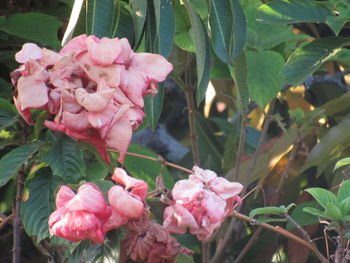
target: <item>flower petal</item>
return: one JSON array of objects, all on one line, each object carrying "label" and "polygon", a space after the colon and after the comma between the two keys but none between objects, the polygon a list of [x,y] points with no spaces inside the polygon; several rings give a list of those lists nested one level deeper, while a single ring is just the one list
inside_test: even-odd
[{"label": "flower petal", "polygon": [[32,43],[25,43],[20,51],[16,53],[15,58],[15,60],[19,63],[25,63],[29,61],[30,60],[34,60],[41,59],[43,54],[42,53],[42,49],[37,46],[36,44]]}]

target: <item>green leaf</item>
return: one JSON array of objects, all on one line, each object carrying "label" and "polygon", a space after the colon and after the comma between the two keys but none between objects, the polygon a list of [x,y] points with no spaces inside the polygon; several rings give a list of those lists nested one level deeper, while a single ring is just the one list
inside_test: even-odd
[{"label": "green leaf", "polygon": [[49,236],[48,222],[48,218],[55,208],[55,194],[56,190],[63,182],[58,178],[53,176],[49,168],[45,168],[41,169],[29,180],[24,184],[29,191],[29,199],[21,204],[21,218],[26,231],[28,235],[35,236],[37,237],[37,242],[39,242],[43,239]]},{"label": "green leaf", "polygon": [[0,160],[0,187],[6,184],[18,171],[22,164],[24,164],[43,144],[43,142],[38,141],[30,144],[25,144],[20,146],[4,155]]},{"label": "green leaf", "polygon": [[[290,216],[301,226],[305,226],[317,223],[319,221],[318,218],[313,215],[311,215],[302,210],[306,207],[315,206],[317,206],[317,202],[315,201],[309,201],[311,202],[307,202],[300,204],[298,204],[294,210],[292,212]],[[290,222],[288,222],[286,228],[288,230],[295,228],[295,225]],[[316,207],[311,207],[314,208]]]},{"label": "green leaf", "polygon": [[194,36],[196,53],[197,75],[197,84],[196,95],[197,105],[199,105],[204,98],[208,85],[209,81],[210,65],[210,58],[209,39],[202,20],[196,12],[191,4],[188,0],[183,0],[188,13],[192,27]]},{"label": "green leaf", "polygon": [[135,34],[135,46],[137,47],[141,41],[144,29],[145,21],[146,21],[147,9],[147,1],[143,0],[131,0],[130,3],[131,7],[133,11],[131,14],[133,18],[135,27],[134,26]]},{"label": "green leaf", "polygon": [[[170,174],[166,172],[162,172],[162,170],[167,168],[157,161],[149,160],[143,158],[132,156],[126,155],[124,162],[124,166],[128,173],[134,177],[145,181],[148,183],[149,189],[147,190],[151,191],[155,189],[155,182],[156,177],[162,173],[165,182],[167,180],[172,180]],[[159,156],[153,152],[139,145],[131,144],[128,149],[128,152],[135,153],[147,156],[154,158],[159,158]]]},{"label": "green leaf", "polygon": [[110,263],[119,262],[120,246],[120,242],[123,236],[120,230],[114,230],[109,232],[108,233],[107,238],[104,242],[103,244],[92,245],[90,246],[85,250],[83,255],[79,262],[94,263]]},{"label": "green leaf", "polygon": [[88,35],[94,35],[98,37],[111,37],[114,31],[115,21],[115,9],[114,0],[87,0],[86,3],[87,6],[86,11],[86,30]]},{"label": "green leaf", "polygon": [[284,81],[283,77],[279,74],[282,69],[284,64],[284,60],[282,56],[278,53],[273,51],[248,51],[246,53],[248,72],[248,77],[247,79],[249,95],[255,101],[263,108],[272,100],[283,87]]},{"label": "green leaf", "polygon": [[45,152],[41,153],[41,157],[42,161],[47,162],[50,166],[54,174],[59,176],[68,183],[78,183],[81,178],[85,177],[86,169],[82,153],[77,144],[74,140],[69,137],[65,135],[60,133],[56,133],[52,139],[53,143],[48,148]]},{"label": "green leaf", "polygon": [[97,181],[105,179],[108,173],[108,169],[105,167],[99,162],[95,162],[87,164],[86,169],[86,177],[87,181]]},{"label": "green leaf", "polygon": [[340,201],[344,200],[350,197],[350,180],[347,180],[343,182],[340,187],[338,191],[337,196],[339,200]]},{"label": "green leaf", "polygon": [[305,191],[312,195],[321,206],[326,209],[328,203],[330,203],[336,205],[337,205],[338,201],[338,198],[331,192],[325,189],[319,188],[308,188],[310,189],[306,189]]},{"label": "green leaf", "polygon": [[255,216],[260,215],[269,214],[278,215],[282,215],[288,213],[288,209],[287,208],[283,206],[277,207],[273,206],[269,206],[269,207],[258,208],[251,210],[250,214],[249,212],[249,217],[253,219]]},{"label": "green leaf", "polygon": [[43,122],[47,119],[48,113],[47,111],[41,111],[35,121],[34,128],[34,133],[36,138],[38,138],[39,135],[41,131],[44,127]]},{"label": "green leaf", "polygon": [[8,100],[2,99],[0,97],[0,131],[10,126],[15,123],[18,118],[18,115],[14,113],[14,112],[12,109],[12,104],[7,101]]},{"label": "green leaf", "polygon": [[313,147],[306,160],[301,170],[304,171],[313,166],[317,166],[317,175],[320,175],[325,168],[330,164],[340,159],[344,150],[350,145],[350,139],[347,133],[350,128],[350,118],[344,118],[338,125],[328,130],[326,134],[322,137],[318,144]]},{"label": "green leaf", "polygon": [[247,112],[249,103],[248,86],[247,82],[248,80],[248,70],[246,54],[243,52],[234,60],[233,67],[229,67],[229,69],[231,76],[235,83],[235,85],[237,96],[237,105],[239,110],[243,112]]},{"label": "green leaf", "polygon": [[158,84],[158,93],[154,96],[150,95],[150,94],[146,95],[144,99],[145,105],[144,104],[147,120],[153,130],[155,130],[157,126],[158,121],[161,115],[163,106],[164,94],[165,91],[164,82]]},{"label": "green leaf", "polygon": [[349,158],[344,158],[340,160],[336,163],[334,168],[333,171],[334,172],[338,169],[344,166],[346,166],[350,164],[350,158],[348,157]]},{"label": "green leaf", "polygon": [[311,214],[315,216],[323,216],[323,212],[321,210],[311,207],[307,207],[303,208],[303,211],[307,213]]},{"label": "green leaf", "polygon": [[194,37],[193,32],[193,31],[190,20],[187,14],[186,9],[180,2],[181,1],[175,1],[175,20],[176,24],[175,39],[175,44],[182,49],[191,52],[195,53]]},{"label": "green leaf", "polygon": [[324,216],[332,220],[338,220],[338,221],[342,219],[343,215],[341,211],[335,204],[331,203],[327,203],[326,207],[325,208]]},{"label": "green leaf", "polygon": [[344,215],[348,215],[350,211],[350,197],[349,194],[347,198],[345,198],[339,202],[338,206],[343,216]]},{"label": "green leaf", "polygon": [[203,117],[199,114],[196,114],[196,127],[198,138],[198,148],[201,162],[203,167],[207,169],[213,170],[219,173],[221,172],[222,162],[222,157],[224,149],[222,144],[214,134],[214,132],[208,121]]},{"label": "green leaf", "polygon": [[176,259],[175,263],[193,263],[195,262],[193,258],[193,256],[190,256],[181,254],[177,256]]},{"label": "green leaf", "polygon": [[286,63],[281,73],[284,77],[287,83],[295,85],[302,83],[306,78],[320,67],[324,63],[332,59],[341,51],[341,47],[350,43],[349,38],[344,38],[329,37],[318,39],[306,45],[295,50]]},{"label": "green leaf", "polygon": [[0,30],[12,35],[26,39],[44,44],[49,45],[55,48],[59,48],[60,46],[58,38],[58,30],[62,24],[60,21],[53,17],[45,14],[33,12],[27,12],[29,13],[16,14],[12,15],[6,19],[0,21]]},{"label": "green leaf", "polygon": [[276,0],[270,2],[266,4],[261,5],[258,9],[258,15],[257,19],[264,22],[269,23],[286,24],[304,22],[325,22],[327,17],[334,14],[328,9],[322,6],[317,4],[316,1],[308,0]]},{"label": "green leaf", "polygon": [[166,0],[153,0],[155,10],[156,24],[157,32],[157,36],[159,44],[159,53],[166,58],[168,58],[172,49],[174,40],[175,30],[175,19],[172,1]]},{"label": "green leaf", "polygon": [[120,38],[127,38],[131,46],[134,41],[134,21],[129,9],[131,8],[128,5],[122,1],[115,1],[114,7],[115,11],[114,11],[116,15],[112,25],[113,26],[111,34],[112,39],[116,37]]},{"label": "green leaf", "polygon": [[246,21],[245,16],[241,7],[238,0],[231,0],[227,1],[217,0],[211,0],[211,10],[210,17],[209,21],[211,29],[211,37],[213,48],[217,56],[224,62],[231,65],[233,64],[233,60],[240,54],[244,46],[246,39]]}]

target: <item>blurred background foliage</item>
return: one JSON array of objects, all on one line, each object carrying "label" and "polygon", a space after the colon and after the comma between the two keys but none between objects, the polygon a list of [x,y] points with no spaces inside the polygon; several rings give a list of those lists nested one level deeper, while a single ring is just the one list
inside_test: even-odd
[{"label": "blurred background foliage", "polygon": [[[350,97],[349,93],[350,71],[350,2],[346,0],[263,0],[85,0],[76,25],[68,37],[84,33],[110,37],[128,38],[134,50],[158,53],[169,59],[175,68],[168,80],[159,86],[159,93],[155,98],[148,97],[145,106],[146,120],[135,134],[129,151],[154,157],[159,156],[189,168],[193,166],[193,141],[197,142],[201,166],[244,185],[247,192],[256,189],[245,200],[240,212],[247,214],[256,207],[296,203],[290,214],[311,236],[321,239],[315,242],[324,255],[334,253],[335,246],[331,230],[324,233],[317,217],[303,212],[303,206],[318,206],[303,189],[316,186],[335,191],[343,180],[349,179],[349,165],[333,170],[335,163],[350,154],[350,138],[347,133],[350,127]],[[85,181],[95,182],[103,189],[110,187],[109,175],[115,165],[106,165],[89,145],[77,142],[64,135],[48,131],[42,125],[46,113],[34,111],[35,126],[26,128],[12,104],[12,87],[9,73],[18,66],[13,57],[25,42],[33,42],[43,47],[59,50],[75,0],[1,0],[0,6],[0,158],[0,262],[10,262],[13,230],[11,224],[1,223],[14,212],[17,173],[24,162],[27,166],[24,199],[21,214],[23,225],[22,262],[79,262],[79,258],[89,262],[114,262],[118,256],[118,243],[123,233],[111,233],[107,243],[90,247],[86,241],[74,246],[60,239],[49,237],[47,221],[49,215],[54,209],[54,196],[59,185],[68,184],[74,187]],[[267,231],[256,235],[254,244],[240,262],[317,262],[306,248]],[[157,175],[162,174],[166,188],[171,188],[174,182],[185,175],[155,162],[128,156],[125,161],[125,169],[132,175],[148,182],[153,191]],[[256,230],[256,226],[238,221],[222,258],[223,262],[234,262]],[[192,257],[179,257],[178,262],[200,262],[199,243],[190,235],[179,236],[180,242],[197,253]],[[149,201],[156,218],[161,221],[162,205],[154,198]],[[226,232],[225,223],[212,242],[211,255]],[[277,223],[294,232],[293,226]],[[22,141],[23,133],[28,137],[27,142]],[[239,144],[244,146],[240,152]]]}]

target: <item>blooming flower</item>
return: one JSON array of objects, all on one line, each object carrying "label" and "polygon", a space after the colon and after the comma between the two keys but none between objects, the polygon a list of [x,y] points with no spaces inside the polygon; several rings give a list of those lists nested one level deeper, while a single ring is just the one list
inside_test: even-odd
[{"label": "blooming flower", "polygon": [[61,186],[56,199],[56,205],[57,209],[52,213],[49,219],[49,225],[50,233],[52,234],[73,242],[77,242],[82,240],[89,239],[96,243],[103,243],[104,235],[103,226],[111,214],[111,207],[107,206],[107,205],[102,192],[97,186],[91,183],[86,183],[79,187],[77,194],[74,193],[71,189],[66,186]]},{"label": "blooming flower", "polygon": [[135,262],[156,263],[170,263],[175,262],[177,255],[182,254],[190,255],[193,252],[181,246],[174,237],[170,236],[169,232],[162,226],[154,222],[149,220],[147,216],[145,216],[137,220],[132,220],[127,224],[129,231],[126,238],[121,243],[121,249],[120,262],[123,263],[128,262],[129,258]]},{"label": "blooming flower", "polygon": [[110,188],[108,192],[108,199],[110,204],[112,208],[112,214],[111,218],[107,221],[104,227],[104,232],[106,232],[110,229],[116,228],[132,219],[136,219],[141,217],[143,215],[145,206],[143,201],[146,197],[148,187],[147,183],[141,180],[136,179],[127,175],[127,173],[121,168],[116,168],[112,177],[112,181],[113,180],[121,185],[116,185]]},{"label": "blooming flower", "polygon": [[136,129],[144,118],[143,105],[144,105],[143,96],[157,93],[157,83],[165,80],[172,69],[172,65],[160,55],[145,53],[133,53],[127,39],[120,39],[98,38],[94,36],[81,35],[68,42],[59,53],[39,47],[32,43],[24,44],[21,51],[16,54],[16,61],[23,64],[11,74],[12,81],[16,88],[14,100],[19,113],[29,124],[33,124],[31,117],[31,109],[42,109],[48,111],[54,119],[43,122],[48,128],[65,133],[69,136],[92,144],[106,161],[110,161],[107,152],[107,148],[118,150],[120,154],[118,160],[122,163],[132,136],[132,131]]},{"label": "blooming flower", "polygon": [[207,240],[212,234],[215,229],[217,229],[224,220],[233,210],[233,206],[236,201],[239,205],[241,201],[238,195],[244,187],[240,184],[235,182],[230,182],[223,177],[219,177],[212,171],[208,170],[204,170],[198,167],[194,166],[194,174],[190,174],[189,179],[177,181],[172,191],[172,195],[174,200],[174,204],[166,208],[164,212],[164,221],[163,226],[173,233],[184,234],[188,227],[192,234],[196,234],[199,240]]}]

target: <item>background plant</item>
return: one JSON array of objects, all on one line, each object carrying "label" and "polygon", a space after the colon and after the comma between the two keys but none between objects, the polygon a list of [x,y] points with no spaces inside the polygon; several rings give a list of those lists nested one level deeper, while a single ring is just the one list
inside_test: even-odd
[{"label": "background plant", "polygon": [[[286,222],[267,222],[273,225],[285,227],[289,232],[306,239],[296,226],[285,218],[286,213],[312,238],[316,239],[313,244],[327,260],[338,262],[346,257],[347,241],[341,258],[338,236],[347,240],[347,211],[342,211],[340,193],[347,188],[347,182],[338,187],[349,175],[348,165],[333,170],[336,162],[349,155],[349,97],[348,93],[349,53],[349,31],[350,9],[348,1],[284,0],[264,1],[212,0],[204,1],[128,0],[85,0],[77,24],[66,36],[84,33],[110,37],[127,37],[135,50],[158,53],[169,59],[175,68],[168,81],[160,85],[158,96],[147,98],[145,108],[147,119],[134,137],[136,144],[130,145],[129,152],[172,161],[189,168],[196,164],[243,184],[250,195],[245,198],[241,213],[248,214],[255,208],[280,206],[295,203],[295,207],[279,213]],[[107,166],[89,145],[77,142],[64,135],[47,131],[42,125],[46,112],[34,111],[35,127],[25,125],[12,105],[9,72],[17,67],[13,56],[24,43],[30,41],[49,48],[59,49],[73,6],[80,1],[3,1],[0,5],[3,14],[0,18],[0,138],[0,188],[0,233],[1,259],[6,262],[12,247],[12,236],[21,236],[21,253],[23,260],[49,260],[78,262],[78,258],[94,262],[115,261],[118,256],[118,243],[123,233],[111,233],[106,244],[91,246],[86,241],[76,245],[49,236],[47,218],[54,209],[54,197],[59,185],[68,184],[76,187],[85,181],[92,181],[105,190],[111,187],[108,179],[115,164]],[[199,262],[204,255],[204,261],[251,262],[314,262],[318,261],[306,246],[254,225],[260,223],[248,218],[246,223],[236,219],[229,220],[208,244],[200,245],[191,235],[179,236],[179,242],[196,252],[192,257],[179,257],[178,262]],[[171,189],[175,181],[185,177],[179,170],[166,167],[162,163],[127,155],[124,166],[131,175],[148,182],[152,190],[156,189],[156,177],[161,174],[166,188]],[[322,203],[315,193],[322,188],[326,196],[338,193],[338,201]],[[156,195],[149,200],[155,213],[160,221],[163,209]],[[22,196],[26,201],[21,204],[21,213],[14,214]],[[330,223],[325,233],[319,219]],[[338,218],[323,216],[330,213]],[[339,222],[345,222],[341,231]],[[267,215],[272,211],[262,210]]]}]

